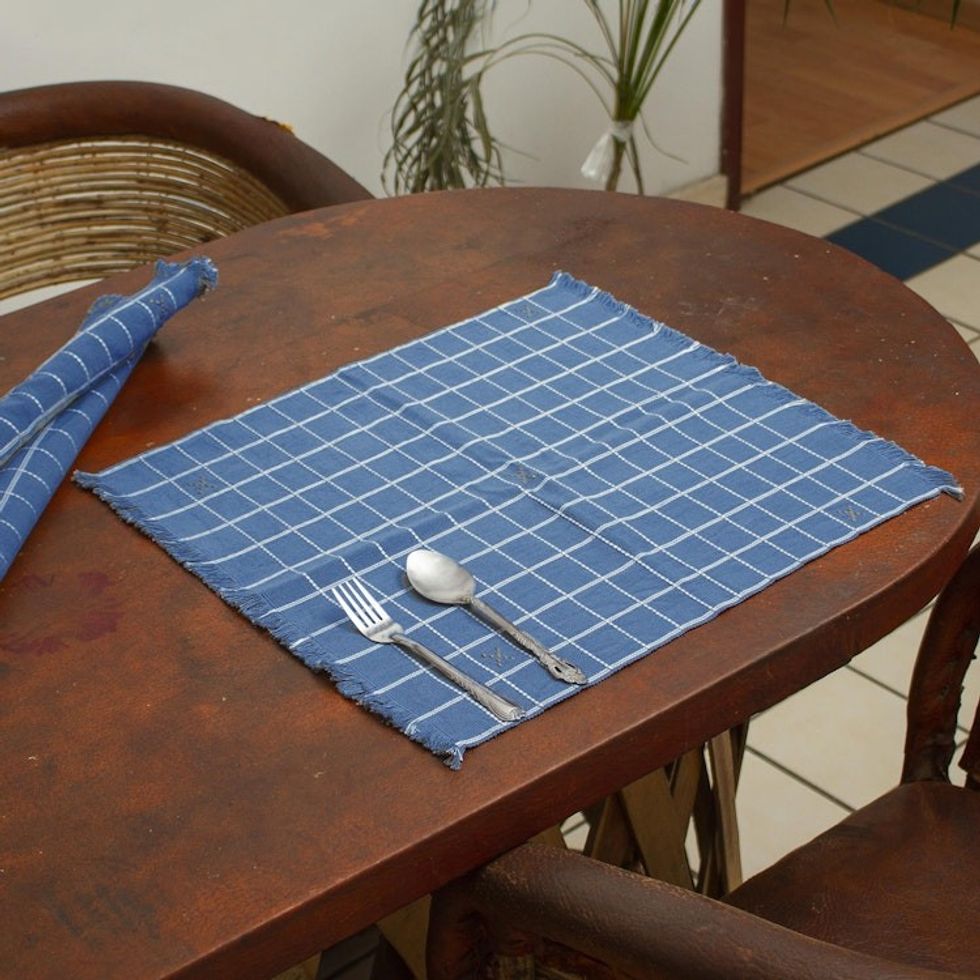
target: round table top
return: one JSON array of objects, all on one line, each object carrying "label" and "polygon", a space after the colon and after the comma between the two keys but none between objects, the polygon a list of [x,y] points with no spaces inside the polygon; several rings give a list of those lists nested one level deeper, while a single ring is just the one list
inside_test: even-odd
[{"label": "round table top", "polygon": [[[0,820],[2,828],[0,974],[94,976],[154,975],[265,976],[353,932],[835,669],[914,613],[936,593],[968,548],[980,520],[980,364],[953,328],[901,283],[832,244],[733,213],[674,201],[585,191],[511,189],[444,193],[359,203],[287,217],[200,248],[220,267],[219,288],[180,313],[160,333],[78,460],[80,469],[97,470],[368,356],[542,286],[559,267],[611,293],[640,311],[760,369],[766,377],[955,474],[966,491],[962,503],[942,495],[867,532],[605,681],[467,754],[459,773],[339,694],[88,493],[66,481],[0,587]],[[131,291],[147,280],[145,268],[0,319],[0,390],[15,384],[72,332],[95,295]]]}]

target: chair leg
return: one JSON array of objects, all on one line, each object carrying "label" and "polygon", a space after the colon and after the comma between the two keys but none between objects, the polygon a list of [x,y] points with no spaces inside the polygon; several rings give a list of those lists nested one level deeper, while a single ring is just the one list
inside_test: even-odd
[{"label": "chair leg", "polygon": [[371,980],[416,980],[415,974],[405,963],[393,945],[382,935],[379,940],[370,975]]},{"label": "chair leg", "polygon": [[635,846],[633,837],[623,805],[618,793],[614,793],[589,810],[589,833],[582,853],[597,860],[620,867],[631,867],[635,860]]},{"label": "chair leg", "polygon": [[[389,975],[395,980],[426,980],[425,955],[431,896],[425,896],[417,901],[389,915],[377,923],[381,936],[379,951],[375,958],[375,968],[372,974],[373,980],[382,980]],[[392,970],[390,974],[378,971],[384,969]]]},{"label": "chair leg", "polygon": [[709,741],[708,749],[717,815],[716,846],[724,893],[730,891],[742,883],[741,853],[735,801],[738,778],[738,770],[733,742],[736,736],[731,732],[725,732]]},{"label": "chair leg", "polygon": [[[957,717],[960,707],[963,681],[980,639],[980,544],[970,552],[941,592],[931,613],[921,643],[911,681],[907,713],[908,720],[902,783],[924,780],[949,781],[949,766],[955,750]],[[980,710],[978,710],[960,765],[968,774],[967,785],[972,789],[980,788]]]},{"label": "chair leg", "polygon": [[[741,883],[741,865],[735,798],[747,734],[747,723],[719,735],[705,745],[692,750],[668,766],[647,775],[590,807],[586,814],[590,832],[582,852],[591,858],[616,866],[645,871],[648,876],[717,897]],[[384,955],[396,949],[416,980],[424,979],[424,947],[429,910],[427,898],[385,919],[378,925],[391,948]],[[521,934],[497,938],[495,949],[507,951],[494,965],[497,980],[521,980],[533,977],[533,959]],[[539,842],[559,847],[566,845],[557,825],[537,836]],[[693,823],[699,857],[697,869],[692,869],[687,850],[687,835]]]},{"label": "chair leg", "polygon": [[[591,831],[582,853],[597,860],[635,870],[641,867],[647,875],[716,897],[739,885],[742,874],[735,798],[747,734],[747,723],[716,736],[704,746],[692,750],[662,770],[651,773],[600,802],[586,813]],[[699,860],[693,868],[687,852],[687,835],[693,823]]]},{"label": "chair leg", "polygon": [[696,890],[705,895],[716,898],[725,894],[741,881],[741,867],[735,798],[747,738],[748,724],[744,723],[716,737],[714,754],[720,764],[716,766],[711,762],[711,746],[708,746],[709,766],[701,769],[693,816],[700,860],[698,869]]},{"label": "chair leg", "polygon": [[686,815],[680,819],[666,769],[660,769],[624,788],[619,794],[642,861],[649,875],[689,889],[693,888],[693,880],[686,852],[685,842],[688,819]]}]

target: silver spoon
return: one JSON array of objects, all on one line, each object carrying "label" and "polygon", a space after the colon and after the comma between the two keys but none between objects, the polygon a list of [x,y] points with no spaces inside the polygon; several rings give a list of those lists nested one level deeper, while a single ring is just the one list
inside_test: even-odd
[{"label": "silver spoon", "polygon": [[426,549],[418,549],[407,555],[406,572],[411,586],[424,597],[436,602],[446,604],[465,605],[476,615],[527,650],[541,662],[553,677],[568,683],[585,684],[588,680],[581,670],[572,664],[558,657],[486,603],[475,596],[475,580],[466,568],[448,556]]}]

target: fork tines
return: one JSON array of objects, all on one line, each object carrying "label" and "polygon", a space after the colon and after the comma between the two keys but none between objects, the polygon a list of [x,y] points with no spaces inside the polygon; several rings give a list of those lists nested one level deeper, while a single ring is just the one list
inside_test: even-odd
[{"label": "fork tines", "polygon": [[383,609],[357,577],[352,577],[347,580],[336,585],[331,590],[334,597],[350,620],[356,623],[364,623],[365,627],[377,624],[384,620],[386,616]]}]

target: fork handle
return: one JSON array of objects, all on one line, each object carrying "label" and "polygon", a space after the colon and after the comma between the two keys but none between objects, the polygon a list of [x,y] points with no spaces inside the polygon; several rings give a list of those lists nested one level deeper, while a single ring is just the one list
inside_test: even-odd
[{"label": "fork handle", "polygon": [[423,645],[401,633],[393,633],[390,639],[427,664],[431,666],[471,696],[499,719],[508,722],[519,720],[525,713],[523,709],[458,669]]}]

